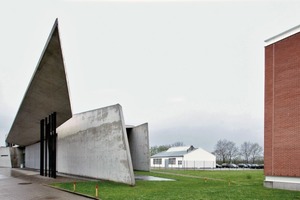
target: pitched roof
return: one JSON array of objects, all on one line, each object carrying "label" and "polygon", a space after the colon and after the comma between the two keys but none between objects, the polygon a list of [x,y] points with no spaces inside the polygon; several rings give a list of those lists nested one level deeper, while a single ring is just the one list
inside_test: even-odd
[{"label": "pitched roof", "polygon": [[172,147],[167,150],[168,151],[161,152],[152,156],[151,157],[151,158],[164,157],[182,157],[187,154],[197,149],[192,146],[181,146],[179,147]]},{"label": "pitched roof", "polygon": [[57,127],[59,126],[67,120],[72,117],[71,105],[69,96],[69,92],[65,70],[59,35],[58,25],[58,21],[56,20],[53,27],[47,42],[45,46],[31,81],[28,87],[11,128],[6,140],[9,143],[17,144],[23,146],[29,145],[38,142],[40,139],[40,121],[55,111],[57,114]]},{"label": "pitched roof", "polygon": [[181,157],[190,152],[184,151],[173,151],[169,152],[167,151],[163,151],[165,152],[161,152],[152,156],[151,157],[151,158],[166,157]]},{"label": "pitched roof", "polygon": [[191,148],[191,146],[179,146],[177,147],[172,147],[167,150],[167,152],[182,151],[189,151],[187,150]]}]

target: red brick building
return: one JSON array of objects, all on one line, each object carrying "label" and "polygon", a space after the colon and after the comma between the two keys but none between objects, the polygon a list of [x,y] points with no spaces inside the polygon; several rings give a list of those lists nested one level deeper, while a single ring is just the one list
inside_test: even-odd
[{"label": "red brick building", "polygon": [[265,115],[264,140],[265,180],[264,185],[268,187],[295,190],[300,190],[300,25],[285,32],[266,40],[265,53]]}]

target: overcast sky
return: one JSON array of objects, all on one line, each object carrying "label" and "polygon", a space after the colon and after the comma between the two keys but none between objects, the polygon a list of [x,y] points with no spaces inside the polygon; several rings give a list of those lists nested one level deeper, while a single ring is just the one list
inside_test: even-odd
[{"label": "overcast sky", "polygon": [[0,145],[4,145],[5,136],[9,131],[36,66],[55,19],[59,18],[59,27],[70,92],[73,114],[112,105],[118,103],[122,105],[126,124],[137,125],[145,122],[149,122],[150,145],[171,144],[178,141],[212,151],[218,139],[226,139],[236,142],[238,146],[245,141],[257,142],[263,146],[264,90],[264,40],[300,24],[300,1],[175,1],[130,1],[76,0],[37,0],[17,1],[12,0],[0,2],[0,18],[1,26],[0,49],[1,60],[0,69]]}]

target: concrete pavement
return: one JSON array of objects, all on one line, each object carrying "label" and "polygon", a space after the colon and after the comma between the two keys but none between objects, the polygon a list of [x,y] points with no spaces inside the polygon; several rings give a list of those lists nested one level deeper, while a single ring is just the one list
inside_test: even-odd
[{"label": "concrete pavement", "polygon": [[14,200],[18,199],[27,200],[52,199],[67,200],[85,200],[89,198],[87,198],[69,193],[64,192],[44,185],[47,184],[57,182],[68,182],[77,181],[78,179],[67,177],[58,176],[56,179],[45,177],[40,176],[38,171],[32,171],[21,169],[4,168],[0,168],[0,200]]}]

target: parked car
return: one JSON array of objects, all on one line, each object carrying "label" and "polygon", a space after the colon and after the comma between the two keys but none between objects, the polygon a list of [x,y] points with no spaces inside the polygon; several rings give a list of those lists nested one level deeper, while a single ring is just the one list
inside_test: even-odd
[{"label": "parked car", "polygon": [[249,167],[245,164],[241,163],[237,165],[239,166],[238,167],[242,168],[246,168]]},{"label": "parked car", "polygon": [[222,165],[216,164],[216,168],[222,168]]},{"label": "parked car", "polygon": [[228,164],[227,163],[223,163],[222,166],[222,168],[228,168]]},{"label": "parked car", "polygon": [[229,164],[228,163],[228,168],[237,168],[239,167],[235,164],[231,164],[233,163]]},{"label": "parked car", "polygon": [[259,164],[258,167],[258,169],[264,169],[264,164]]},{"label": "parked car", "polygon": [[251,164],[246,164],[247,168],[251,168]]},{"label": "parked car", "polygon": [[254,169],[258,169],[259,167],[259,165],[257,164],[251,164],[251,167],[249,168]]}]

